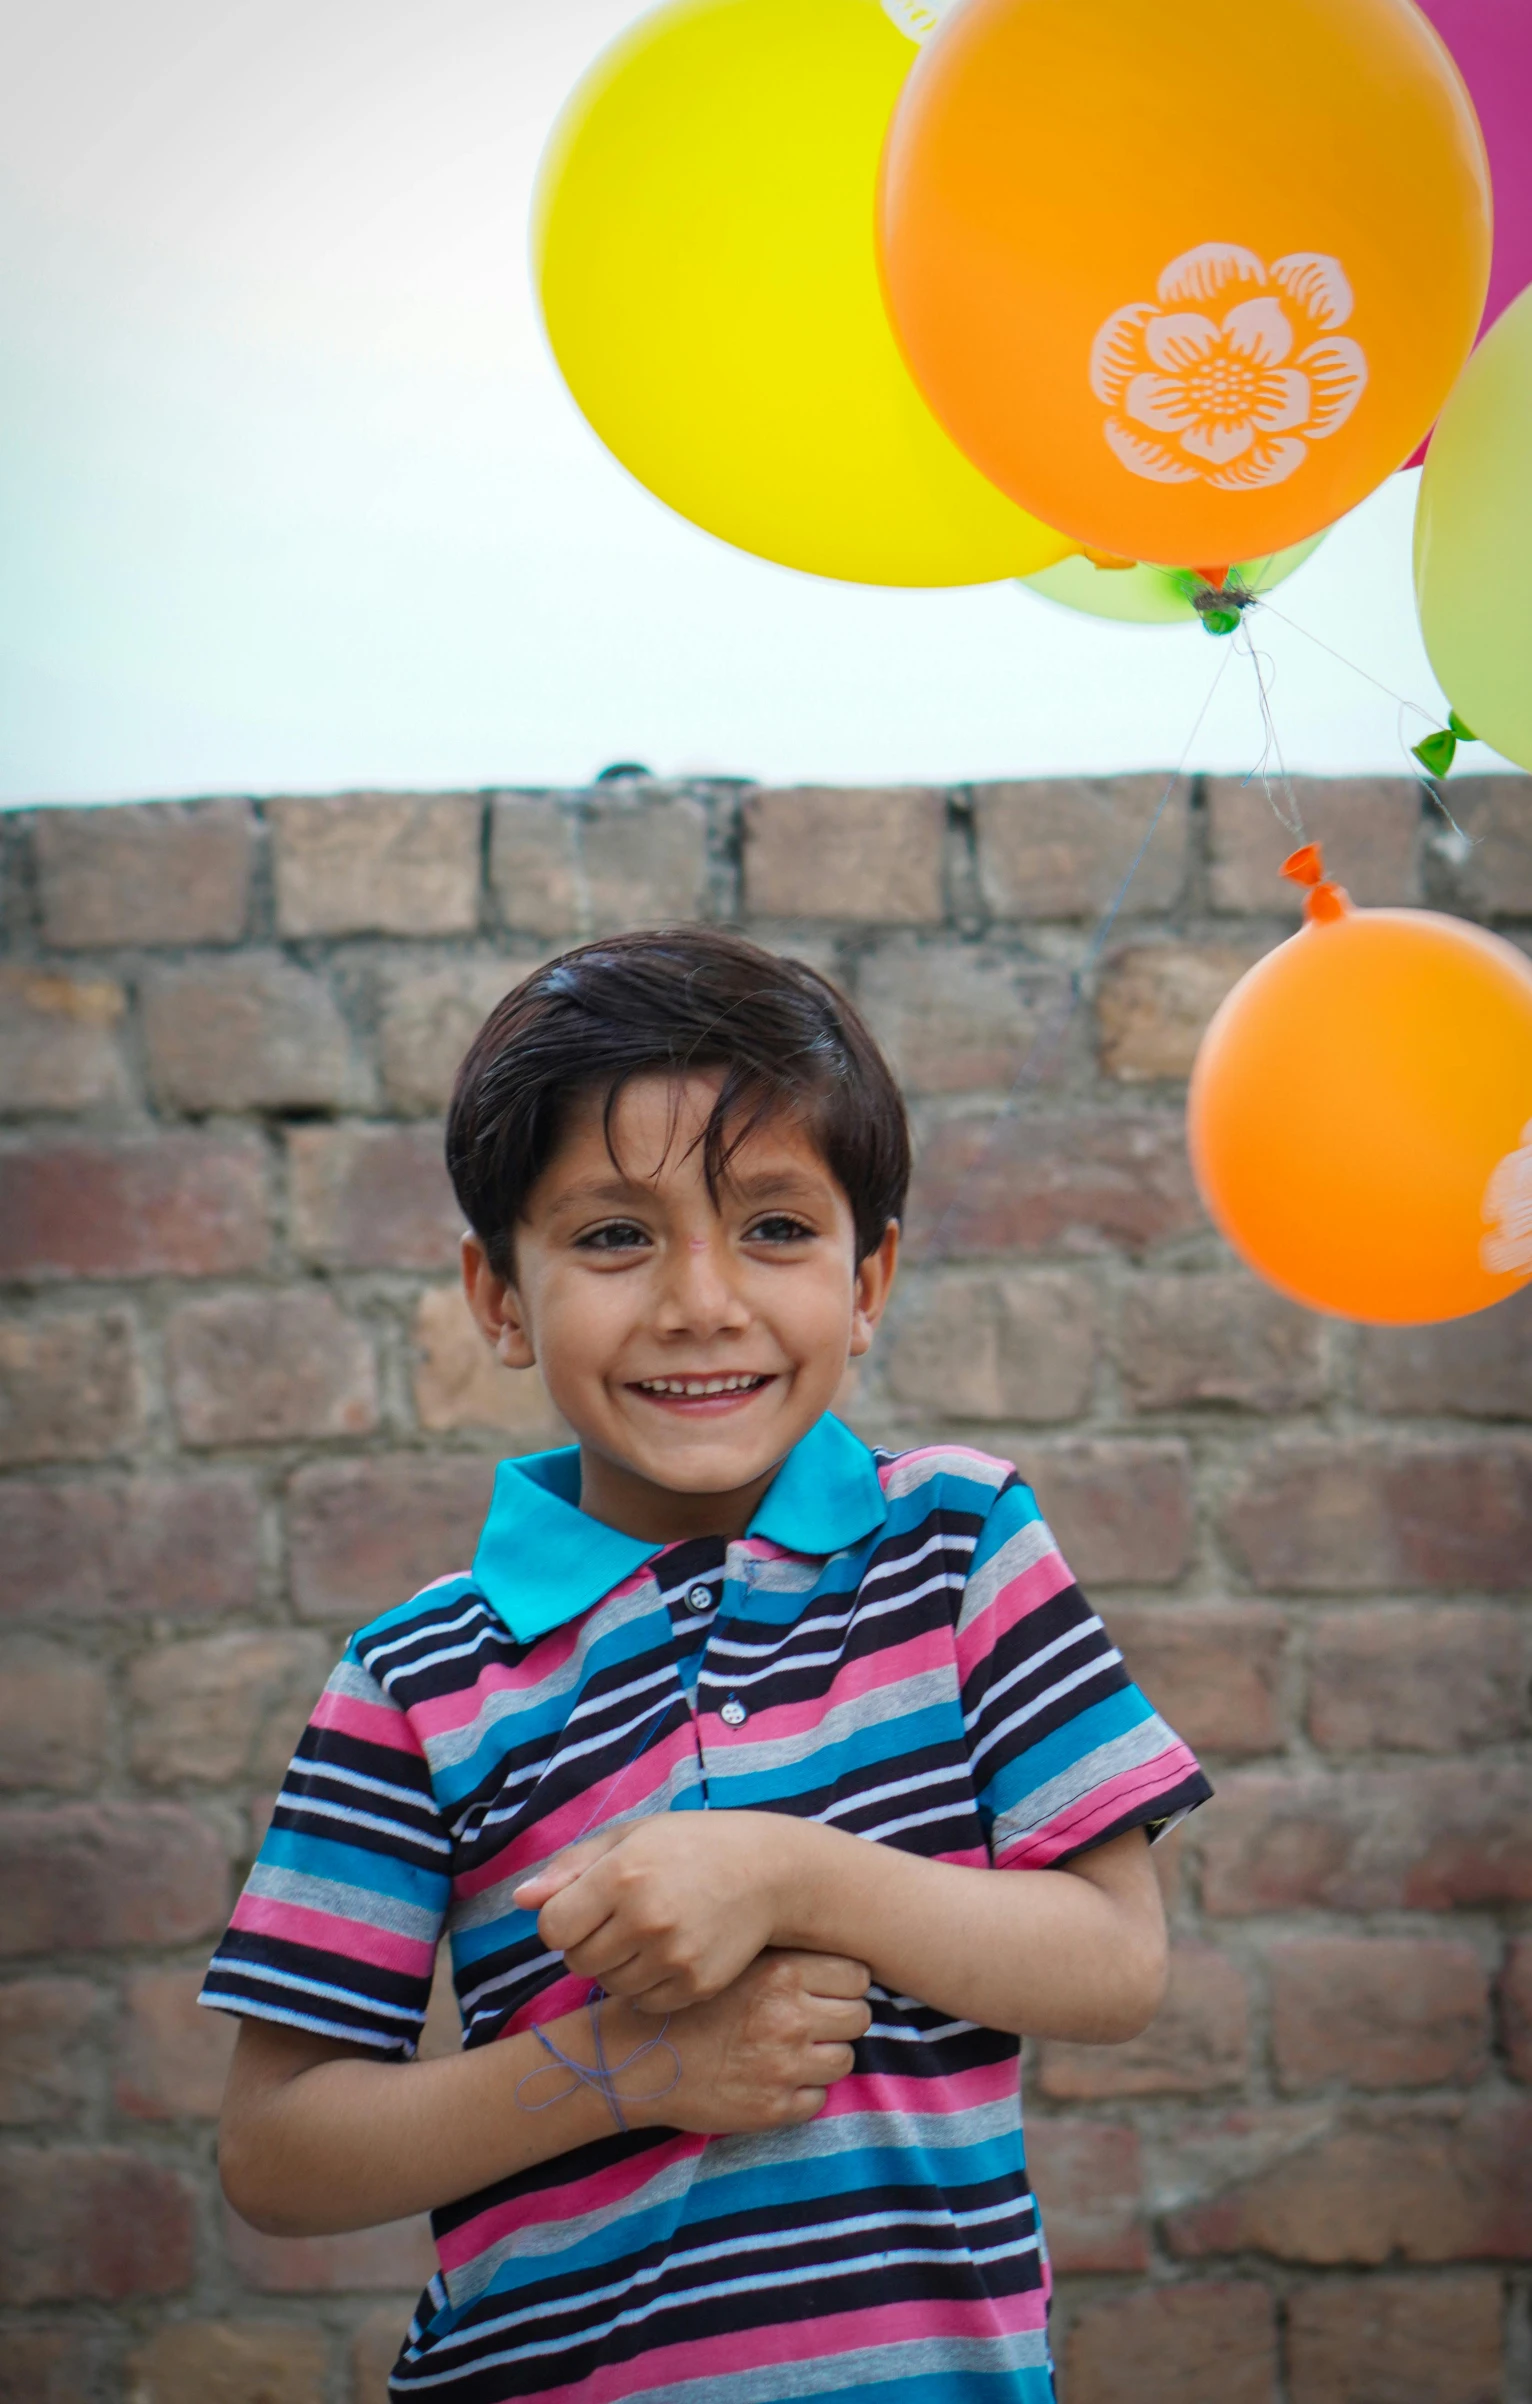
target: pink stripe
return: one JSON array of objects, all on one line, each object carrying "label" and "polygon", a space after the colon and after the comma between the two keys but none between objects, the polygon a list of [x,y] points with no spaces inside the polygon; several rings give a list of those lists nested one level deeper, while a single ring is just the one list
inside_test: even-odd
[{"label": "pink stripe", "polygon": [[241,1895],[232,1917],[231,1926],[287,1942],[361,1961],[430,1983],[436,1947],[371,1925],[277,1899],[253,1895],[248,1890]]},{"label": "pink stripe", "polygon": [[965,1680],[978,1660],[995,1653],[1002,1635],[1073,1584],[1072,1572],[1056,1548],[1006,1583],[989,1604],[961,1631],[956,1642],[960,1674]]},{"label": "pink stripe", "polygon": [[701,2135],[679,2134],[660,2147],[583,2177],[496,2205],[465,2223],[437,2242],[443,2270],[448,2274],[471,2263],[486,2250],[531,2226],[549,2226],[620,2206],[639,2195],[653,2179],[677,2163],[699,2157],[710,2140]]},{"label": "pink stripe", "polygon": [[1043,2288],[975,2303],[946,2300],[917,2301],[766,2324],[716,2337],[683,2342],[644,2353],[633,2362],[604,2366],[576,2385],[547,2391],[547,2404],[618,2404],[638,2386],[682,2388],[688,2380],[744,2376],[757,2367],[834,2359],[861,2349],[936,2338],[977,2341],[1034,2332],[1046,2326],[1047,2290]]},{"label": "pink stripe", "polygon": [[896,1470],[906,1470],[910,1463],[956,1458],[1002,1474],[1002,1478],[1009,1478],[1014,1472],[1014,1464],[995,1456],[989,1456],[970,1446],[946,1444],[914,1448],[898,1454],[894,1460],[881,1466],[878,1472],[881,1481],[885,1486]]},{"label": "pink stripe", "polygon": [[997,1859],[997,1868],[1042,1867],[1089,1842],[1146,1801],[1170,1792],[1196,1772],[1199,1764],[1179,1739],[1169,1747],[1148,1763],[1120,1773],[1066,1808],[1040,1830],[1032,1831]]},{"label": "pink stripe", "polygon": [[[887,1692],[903,1681],[944,1667],[951,1671],[953,1659],[950,1627],[929,1628],[902,1644],[848,1661],[836,1673],[827,1695],[749,1715],[745,1743],[778,1741],[817,1728],[829,1712],[870,1692]],[[712,1712],[706,1715],[710,1741],[717,1754],[732,1734]]]},{"label": "pink stripe", "polygon": [[605,1820],[616,1812],[634,1813],[664,1786],[677,1761],[694,1747],[690,1725],[674,1730],[667,1738],[599,1783],[576,1793],[565,1805],[521,1831],[500,1852],[454,1881],[454,1892],[462,1899],[477,1895],[508,1879],[529,1872],[582,1839],[599,1831]]},{"label": "pink stripe", "polygon": [[325,1690],[314,1707],[310,1724],[318,1728],[328,1728],[376,1746],[408,1753],[423,1759],[406,1715],[396,1706],[371,1704],[337,1691]]},{"label": "pink stripe", "polygon": [[570,1622],[552,1634],[514,1665],[496,1662],[483,1666],[472,1685],[435,1698],[425,1699],[411,1707],[410,1719],[425,1739],[457,1732],[472,1723],[488,1697],[496,1692],[525,1693],[566,1666],[578,1643],[579,1622]]},{"label": "pink stripe", "polygon": [[856,2113],[895,2113],[929,2115],[933,2106],[933,2088],[939,2090],[939,2107],[944,2116],[996,2102],[1016,2101],[1017,2071],[1014,2057],[937,2079],[876,2073],[848,2075],[830,2088],[823,2118],[830,2119]]}]

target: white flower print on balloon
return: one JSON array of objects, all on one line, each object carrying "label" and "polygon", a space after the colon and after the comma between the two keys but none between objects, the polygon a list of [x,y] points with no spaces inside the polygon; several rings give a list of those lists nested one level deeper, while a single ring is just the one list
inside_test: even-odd
[{"label": "white flower print on balloon", "polygon": [[1339,261],[1318,253],[1289,253],[1267,268],[1255,253],[1237,245],[1208,242],[1176,258],[1159,277],[1157,303],[1136,302],[1113,313],[1094,340],[1090,369],[1091,388],[1108,409],[1104,438],[1123,465],[1137,476],[1163,483],[1202,481],[1223,491],[1251,489],[1281,483],[1303,466],[1309,443],[1331,435],[1348,420],[1368,380],[1366,357],[1358,341],[1335,331],[1350,319],[1354,297]]},{"label": "white flower print on balloon", "polygon": [[1493,1275],[1532,1273],[1532,1120],[1523,1129],[1520,1147],[1507,1154],[1492,1172],[1485,1194],[1483,1215],[1490,1227],[1480,1246],[1483,1267]]}]

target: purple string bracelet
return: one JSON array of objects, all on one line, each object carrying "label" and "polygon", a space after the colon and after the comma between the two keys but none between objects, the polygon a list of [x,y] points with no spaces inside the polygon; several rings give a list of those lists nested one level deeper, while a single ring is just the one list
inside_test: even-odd
[{"label": "purple string bracelet", "polygon": [[658,2049],[669,2055],[674,2074],[664,2086],[651,2091],[641,2099],[649,2103],[672,2093],[683,2075],[680,2057],[666,2036],[671,2017],[667,2013],[655,2035],[639,2044],[619,2064],[608,2065],[601,2028],[600,2009],[607,1996],[598,1988],[590,1995],[585,2006],[591,2025],[594,2067],[565,2054],[540,2025],[534,2024],[532,2032],[554,2063],[571,2072],[573,2083],[541,2102],[526,2102],[522,2090],[533,2080],[548,2075],[544,2067],[528,2072],[518,2081],[515,2093],[519,2108],[538,2113],[568,2099],[582,2086],[592,2087],[603,2097],[619,2131],[627,2134],[628,2127],[615,2081]]}]

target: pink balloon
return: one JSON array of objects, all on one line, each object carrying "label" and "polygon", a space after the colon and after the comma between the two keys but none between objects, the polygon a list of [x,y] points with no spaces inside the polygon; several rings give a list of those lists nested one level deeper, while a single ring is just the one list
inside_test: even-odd
[{"label": "pink balloon", "polygon": [[[1489,291],[1480,329],[1481,336],[1532,279],[1532,0],[1417,0],[1454,57],[1477,112],[1488,151],[1494,194],[1494,243]],[[1424,441],[1407,465],[1419,464],[1427,449]]]}]

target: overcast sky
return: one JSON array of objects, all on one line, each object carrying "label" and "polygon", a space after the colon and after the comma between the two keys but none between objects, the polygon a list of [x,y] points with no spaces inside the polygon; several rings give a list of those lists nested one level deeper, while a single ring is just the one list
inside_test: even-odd
[{"label": "overcast sky", "polygon": [[[70,799],[357,786],[579,782],[615,759],[784,780],[941,780],[1172,764],[1181,754],[1218,660],[1201,630],[1143,631],[1070,616],[1008,585],[947,594],[891,593],[819,583],[733,553],[667,513],[608,458],[568,401],[541,341],[528,283],[525,228],[534,161],[560,99],[604,41],[637,13],[628,0],[49,0],[9,14],[0,119],[0,800]],[[1399,694],[1441,708],[1415,627],[1408,572],[1413,476],[1377,494],[1276,597],[1281,610]],[[1267,616],[1276,723],[1292,766],[1334,772],[1402,767],[1396,703]],[[1251,663],[1234,659],[1192,752],[1192,766],[1243,771],[1262,746]]]}]

